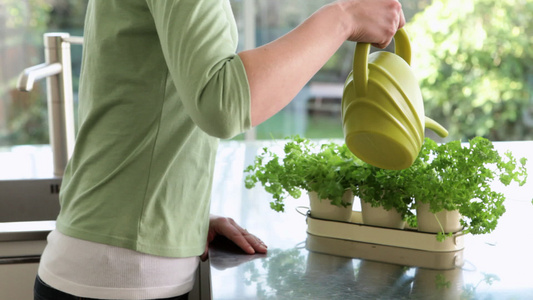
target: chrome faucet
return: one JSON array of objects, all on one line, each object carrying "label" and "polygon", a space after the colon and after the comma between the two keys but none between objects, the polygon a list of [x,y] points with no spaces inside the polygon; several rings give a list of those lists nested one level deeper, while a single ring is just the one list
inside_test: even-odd
[{"label": "chrome faucet", "polygon": [[45,63],[28,68],[26,68],[21,75],[18,80],[17,86],[20,91],[28,92],[32,91],[35,81],[42,79],[47,77],[56,75],[62,72],[62,67],[61,63],[55,63],[49,64]]},{"label": "chrome faucet", "polygon": [[53,154],[53,158],[54,176],[62,177],[68,160],[72,154],[74,146],[75,134],[73,102],[72,77],[71,63],[70,44],[83,44],[83,37],[72,37],[67,33],[46,33],[44,36],[45,58],[45,63],[31,67],[25,69],[19,77],[17,87],[19,90],[28,92],[32,90],[35,82],[46,77],[50,142]]}]

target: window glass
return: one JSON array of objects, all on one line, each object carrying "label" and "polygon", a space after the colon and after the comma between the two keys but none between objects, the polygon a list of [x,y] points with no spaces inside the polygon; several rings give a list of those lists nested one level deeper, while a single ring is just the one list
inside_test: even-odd
[{"label": "window glass", "polygon": [[[1,0],[0,5],[0,146],[4,146],[28,144],[49,144],[47,107],[46,100],[46,87],[45,80],[36,81],[31,93],[19,92],[16,88],[17,79],[22,70],[33,65],[44,63],[43,34],[47,32],[66,32],[76,36],[82,35],[84,17],[86,8],[87,0]],[[77,103],[77,92],[81,55],[81,46],[71,46],[72,55],[74,99]]]},{"label": "window glass", "polygon": [[[346,42],[320,71],[286,108],[271,118],[255,128],[255,136],[259,139],[281,138],[291,135],[297,134],[311,138],[341,138],[343,134],[341,125],[340,104],[344,82],[351,68],[354,47],[354,43]],[[256,12],[255,37],[257,47],[270,42],[288,32],[303,21],[316,10],[332,1],[320,0],[306,0],[292,1],[270,0],[256,0]],[[243,134],[236,139],[244,139]],[[240,28],[242,38],[244,29]],[[239,12],[234,13],[239,17]]]},{"label": "window glass", "polygon": [[[533,46],[533,28],[530,21],[533,17],[533,1],[515,0],[474,0],[465,2],[460,0],[402,0],[402,5],[408,22],[406,29],[411,39],[413,54],[412,67],[419,80],[425,103],[426,114],[447,127],[451,134],[448,139],[466,139],[478,135],[494,140],[523,140],[533,138]],[[0,5],[0,146],[48,143],[48,126],[44,80],[38,81],[31,93],[22,93],[15,89],[17,78],[23,69],[44,62],[43,33],[57,31],[77,36],[81,35],[87,0],[1,0]],[[289,135],[298,134],[312,138],[339,138],[343,137],[340,112],[341,95],[344,81],[352,67],[354,43],[346,42],[292,102],[276,116],[255,128],[255,137],[259,139],[281,138]],[[250,39],[246,32],[251,30],[255,45],[259,46],[269,42],[288,32],[321,6],[331,2],[327,0],[231,0],[240,33],[239,50],[249,47]],[[81,46],[72,45],[72,58],[74,98],[76,105],[81,52]],[[255,5],[255,18],[249,18],[249,11],[245,4]],[[244,140],[244,134],[235,138]]]},{"label": "window glass", "polygon": [[[419,81],[424,100],[426,114],[449,129],[450,135],[446,140],[457,139],[464,140],[477,136],[483,136],[492,140],[527,140],[533,138],[533,25],[533,1],[515,0],[474,0],[465,2],[461,0],[401,0],[407,22],[406,29],[410,37],[413,55],[412,67]],[[278,138],[293,134],[299,134],[314,138],[331,138],[343,136],[340,117],[340,95],[343,83],[351,68],[354,45],[347,42],[291,103],[277,115],[256,128],[258,138]],[[262,45],[284,34],[321,6],[331,2],[324,0],[283,1],[279,0],[257,0],[256,33],[257,45]],[[426,131],[426,135],[441,141],[434,133]]]},{"label": "window glass", "polygon": [[533,138],[533,38],[533,1],[515,0],[477,0],[469,1],[453,0],[439,1],[435,0],[412,18],[407,27],[413,46],[413,67],[418,77],[425,102],[426,113],[440,122],[448,128],[452,138],[461,139],[483,136],[493,140],[524,140]]}]

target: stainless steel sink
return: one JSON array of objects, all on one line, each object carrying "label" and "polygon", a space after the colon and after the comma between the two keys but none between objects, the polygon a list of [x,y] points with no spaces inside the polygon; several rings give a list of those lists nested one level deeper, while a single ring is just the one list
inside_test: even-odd
[{"label": "stainless steel sink", "polygon": [[28,179],[0,180],[0,189],[1,193],[0,200],[0,222],[32,221],[43,220],[55,220],[59,212],[59,190],[61,183],[61,178],[46,178],[42,179]]}]

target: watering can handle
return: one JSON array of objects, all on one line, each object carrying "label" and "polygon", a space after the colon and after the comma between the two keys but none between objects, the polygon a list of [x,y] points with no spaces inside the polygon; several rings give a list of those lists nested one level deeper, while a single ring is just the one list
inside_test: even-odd
[{"label": "watering can handle", "polygon": [[[363,97],[367,94],[368,71],[368,59],[370,47],[370,43],[360,43],[358,42],[355,47],[353,63],[353,83],[355,86],[355,91],[356,97]],[[394,37],[395,43],[395,53],[401,57],[410,65],[411,61],[411,48],[409,38],[404,28],[400,28],[396,33]]]}]

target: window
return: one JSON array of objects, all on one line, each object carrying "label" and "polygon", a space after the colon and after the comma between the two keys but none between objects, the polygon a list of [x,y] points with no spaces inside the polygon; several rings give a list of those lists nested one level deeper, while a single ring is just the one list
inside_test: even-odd
[{"label": "window", "polygon": [[[466,2],[459,0],[402,0],[402,5],[407,21],[406,29],[410,37],[413,55],[413,69],[419,80],[425,103],[425,113],[449,129],[451,135],[447,138],[464,140],[476,136],[483,136],[492,140],[524,140],[533,138],[533,32],[533,1],[513,0],[506,1],[490,0],[475,0]],[[291,104],[277,115],[257,127],[257,138],[278,138],[297,133],[312,138],[333,138],[342,137],[339,103],[342,85],[351,68],[354,44],[347,42],[333,57]],[[288,31],[321,6],[331,2],[323,0],[305,1],[256,0],[256,44],[260,45],[275,39]],[[433,133],[427,132],[428,136],[438,139]],[[243,1],[234,1],[241,5]]]},{"label": "window", "polygon": [[[43,63],[44,57],[43,34],[47,32],[66,32],[76,36],[82,35],[84,18],[87,0],[70,1],[66,0],[3,0],[0,4],[0,146],[31,144],[49,144],[45,80],[37,81],[31,93],[19,92],[16,88],[17,78],[24,68]],[[73,83],[75,96],[77,90],[81,58],[81,46],[72,46]]]},{"label": "window", "polygon": [[[413,50],[413,67],[419,79],[425,102],[426,114],[449,128],[451,133],[450,139],[464,139],[479,135],[495,140],[520,140],[533,138],[533,48],[533,28],[530,21],[533,17],[533,2],[520,0],[499,1],[495,0],[475,0],[466,2],[458,0],[402,0],[402,4],[408,23],[406,28],[410,36]],[[67,32],[76,36],[82,35],[84,17],[87,0],[3,0],[0,4],[0,146],[48,143],[48,133],[45,86],[44,81],[39,81],[31,93],[18,92],[15,88],[17,77],[24,68],[44,62],[42,34],[53,31]],[[277,115],[256,128],[255,139],[282,138],[289,135],[298,134],[312,138],[339,138],[343,136],[340,118],[340,100],[344,81],[351,69],[354,44],[347,41],[325,66],[290,104]],[[231,0],[240,32],[240,50],[269,42],[289,31],[320,7],[332,1],[325,0]],[[81,47],[72,46],[73,81],[75,101],[80,67]],[[246,138],[243,134],[235,139]]]}]

